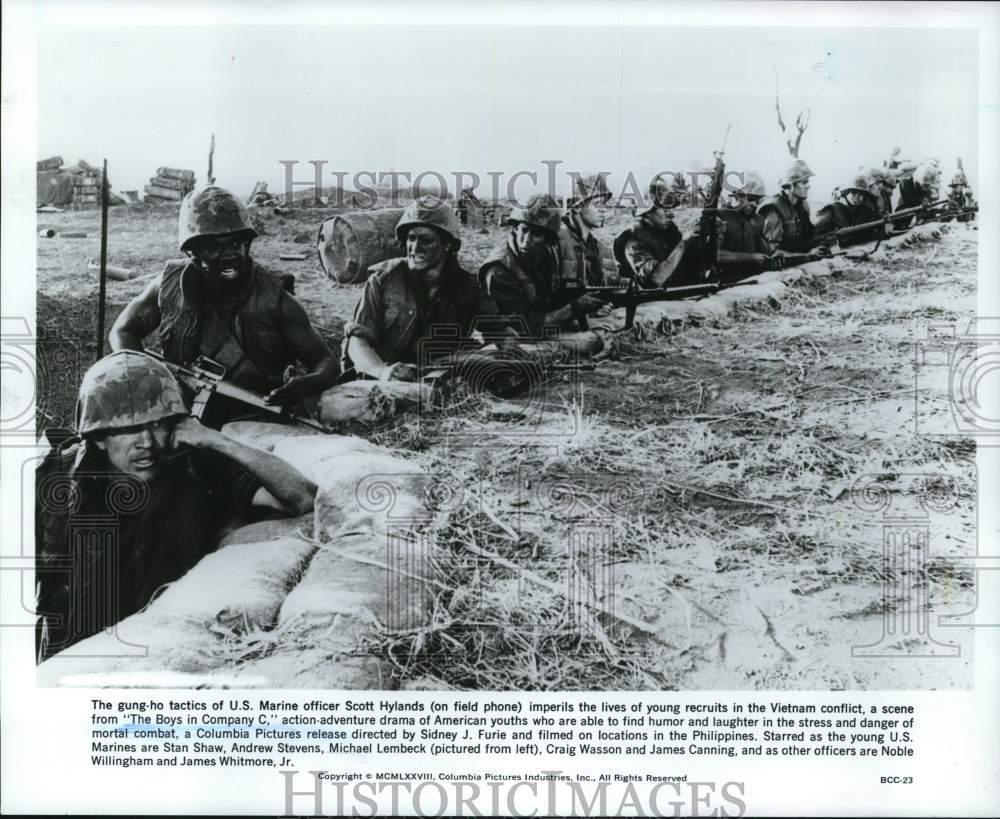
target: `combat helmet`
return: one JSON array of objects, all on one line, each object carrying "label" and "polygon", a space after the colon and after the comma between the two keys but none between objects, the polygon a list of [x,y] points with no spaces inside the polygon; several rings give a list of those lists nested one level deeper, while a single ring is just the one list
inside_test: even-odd
[{"label": "combat helmet", "polygon": [[229,191],[216,185],[209,185],[193,190],[181,203],[179,214],[179,250],[186,251],[193,240],[205,236],[216,236],[234,233],[243,233],[247,240],[251,240],[258,235],[250,220],[248,211],[243,203]]},{"label": "combat helmet", "polygon": [[608,190],[604,176],[596,174],[577,178],[574,187],[574,195],[567,202],[567,208],[577,208],[590,201],[597,199],[605,202],[612,197],[612,193]]},{"label": "combat helmet", "polygon": [[95,363],[85,374],[81,385],[77,407],[77,425],[80,435],[138,426],[174,417],[189,415],[177,382],[165,364],[141,352],[124,350],[109,355]]},{"label": "combat helmet", "polygon": [[968,180],[963,171],[957,171],[949,183],[949,187],[953,188],[960,187],[964,187],[968,186]]},{"label": "combat helmet", "polygon": [[561,221],[561,213],[558,203],[549,194],[535,194],[530,197],[525,206],[513,207],[507,220],[513,224],[522,223],[545,230],[554,237],[558,238]]},{"label": "combat helmet", "polygon": [[796,182],[807,181],[809,177],[815,175],[806,162],[797,158],[791,162],[782,178],[781,183],[781,187],[790,186]]},{"label": "combat helmet", "polygon": [[878,182],[870,174],[862,173],[858,173],[855,177],[851,184],[842,188],[840,193],[843,195],[852,192],[860,193],[868,197],[876,197],[875,187]]},{"label": "combat helmet", "polygon": [[404,242],[409,228],[418,225],[423,225],[431,227],[443,233],[456,243],[456,249],[460,245],[459,220],[450,205],[444,200],[439,197],[431,195],[424,195],[413,201],[404,211],[395,229],[396,236],[399,242]]},{"label": "combat helmet", "polygon": [[747,196],[751,196],[762,197],[766,196],[766,188],[763,178],[756,171],[748,171],[744,173],[742,184],[733,191]]}]

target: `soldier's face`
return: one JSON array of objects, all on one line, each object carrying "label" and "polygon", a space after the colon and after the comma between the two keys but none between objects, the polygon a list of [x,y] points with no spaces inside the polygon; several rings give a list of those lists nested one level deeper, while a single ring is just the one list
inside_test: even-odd
[{"label": "soldier's face", "polygon": [[860,206],[863,201],[863,195],[858,191],[849,191],[846,197],[848,204],[854,207]]},{"label": "soldier's face", "polygon": [[588,228],[598,228],[603,226],[605,217],[604,200],[600,199],[590,199],[579,207],[578,213],[581,220]]},{"label": "soldier's face", "polygon": [[249,260],[249,244],[242,234],[222,234],[224,235],[200,238],[192,249],[192,254],[210,277],[224,283],[236,281],[247,267]]},{"label": "soldier's face", "polygon": [[432,228],[423,226],[410,227],[407,233],[406,242],[407,263],[411,270],[418,271],[424,271],[435,268],[443,261],[446,251],[446,246],[443,237]]},{"label": "soldier's face", "polygon": [[516,245],[519,252],[526,256],[532,257],[538,254],[546,246],[548,235],[544,229],[521,222],[516,225],[514,233]]},{"label": "soldier's face", "polygon": [[97,447],[105,452],[112,470],[116,472],[135,477],[148,482],[156,478],[162,471],[166,463],[165,456],[170,448],[170,441],[174,423],[171,418],[161,421],[113,431],[106,434],[103,438],[96,440]]},{"label": "soldier's face", "polygon": [[808,179],[803,180],[798,180],[794,182],[791,188],[791,191],[794,196],[800,199],[807,199],[810,187],[810,183]]}]

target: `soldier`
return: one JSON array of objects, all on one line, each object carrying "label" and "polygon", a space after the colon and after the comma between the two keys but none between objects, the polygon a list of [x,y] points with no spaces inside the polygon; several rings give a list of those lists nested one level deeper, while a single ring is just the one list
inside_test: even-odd
[{"label": "soldier", "polygon": [[763,270],[771,269],[776,263],[765,253],[763,233],[763,218],[757,213],[757,209],[766,192],[763,180],[755,171],[745,172],[741,185],[730,192],[732,207],[717,213],[725,226],[720,234],[717,262],[721,280],[726,283],[736,281]]},{"label": "soldier", "polygon": [[574,298],[565,296],[559,268],[559,248],[561,221],[559,205],[548,194],[536,194],[529,199],[525,206],[513,208],[507,221],[514,227],[505,240],[492,251],[480,268],[479,279],[481,285],[512,324],[534,338],[542,338],[546,327],[575,330],[579,318],[600,308],[604,301],[593,294],[584,294]]},{"label": "soldier", "polygon": [[[179,248],[188,258],[166,262],[163,274],[127,305],[111,329],[109,341],[113,350],[143,350],[143,340],[158,328],[165,360],[185,367],[202,355],[224,365],[228,381],[265,396],[271,404],[292,405],[333,385],[337,376],[337,360],[313,327],[299,302],[291,294],[293,277],[279,275],[252,261],[250,246],[257,233],[250,221],[246,207],[226,189],[212,185],[191,192],[181,204],[179,216]],[[242,411],[220,399],[213,406],[211,425],[216,426]],[[309,370],[308,374],[291,377],[297,361]]]},{"label": "soldier", "polygon": [[[971,207],[976,204],[964,170],[960,169],[952,178],[949,184],[948,209],[962,209]],[[957,222],[968,222],[974,220],[975,214],[970,212],[955,217]]]},{"label": "soldier", "polygon": [[674,221],[673,210],[680,205],[688,191],[677,184],[676,178],[670,182],[665,174],[658,174],[651,182],[649,187],[650,205],[637,213],[637,221],[615,238],[613,250],[621,275],[637,278],[643,287],[662,286],[670,277],[667,273],[668,259],[682,241],[682,235]]},{"label": "soldier", "polygon": [[[866,174],[860,172],[850,185],[839,190],[841,200],[825,206],[818,211],[814,231],[817,236],[875,221],[882,218],[879,183]],[[885,236],[885,225],[881,223],[870,229],[842,237],[839,244],[847,244],[870,241]]]},{"label": "soldier", "polygon": [[599,176],[589,185],[582,179],[576,179],[578,195],[569,201],[567,214],[563,217],[559,233],[560,241],[561,279],[564,284],[574,284],[580,286],[605,286],[606,279],[600,243],[592,231],[603,226],[604,220],[603,206],[612,195],[603,184],[603,178]]},{"label": "soldier", "polygon": [[790,165],[781,182],[781,192],[767,200],[761,205],[758,212],[764,219],[763,230],[765,247],[772,255],[780,250],[795,253],[807,253],[812,246],[813,230],[807,199],[809,188],[809,178],[815,174],[803,160],[795,159]]},{"label": "soldier", "polygon": [[496,304],[481,290],[472,274],[460,267],[456,255],[460,245],[459,223],[455,213],[445,201],[433,196],[423,196],[407,206],[396,228],[396,237],[406,247],[406,257],[391,259],[372,266],[363,294],[346,329],[343,350],[344,375],[385,380],[415,381],[423,364],[430,363],[429,357],[443,357],[468,345],[470,335],[478,329],[487,341],[495,341],[506,347],[516,342],[517,335],[500,317]]},{"label": "soldier", "polygon": [[[141,353],[122,350],[99,361],[85,374],[79,393],[77,438],[66,430],[46,433],[53,448],[36,472],[36,567],[39,583],[37,649],[40,661],[144,608],[161,586],[176,580],[215,547],[224,526],[249,521],[252,507],[270,507],[285,516],[299,516],[312,510],[317,487],[281,458],[242,444],[190,418],[176,381],[164,364]],[[116,534],[106,536],[109,521]]]}]

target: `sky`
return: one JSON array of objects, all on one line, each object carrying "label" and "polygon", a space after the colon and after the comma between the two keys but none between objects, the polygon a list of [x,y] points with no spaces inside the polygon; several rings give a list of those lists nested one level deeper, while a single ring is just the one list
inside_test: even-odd
[{"label": "sky", "polygon": [[189,168],[204,178],[210,134],[216,136],[216,182],[246,196],[256,180],[266,180],[274,193],[284,190],[284,160],[297,160],[296,181],[313,179],[311,160],[326,160],[324,184],[335,184],[334,171],[347,172],[347,185],[358,171],[439,172],[453,184],[455,172],[477,173],[484,180],[478,193],[490,195],[489,171],[500,175],[502,195],[515,171],[536,172],[538,185],[521,176],[514,190],[518,195],[546,186],[546,161],[557,161],[557,193],[569,190],[567,171],[609,172],[609,188],[621,191],[631,173],[643,191],[657,170],[693,170],[708,164],[731,123],[725,154],[729,170],[758,170],[772,193],[789,157],[774,114],[776,72],[786,124],[807,104],[812,116],[799,153],[816,171],[811,199],[825,202],[834,186],[848,184],[859,166],[879,165],[897,144],[906,159],[940,158],[947,182],[960,155],[977,188],[978,66],[976,31],[963,29],[601,26],[416,26],[72,27],[43,25],[38,48],[38,157],[60,154],[69,164],[80,157],[97,166],[106,157],[114,190],[141,190],[160,165]]}]

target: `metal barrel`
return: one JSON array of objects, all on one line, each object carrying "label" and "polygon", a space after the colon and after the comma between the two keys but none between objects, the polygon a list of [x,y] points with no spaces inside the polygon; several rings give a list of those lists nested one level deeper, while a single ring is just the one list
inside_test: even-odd
[{"label": "metal barrel", "polygon": [[361,283],[367,279],[369,266],[402,254],[402,249],[395,235],[395,229],[403,213],[403,208],[386,209],[358,211],[335,216],[323,222],[318,232],[317,247],[320,263],[329,277],[342,284]]}]

